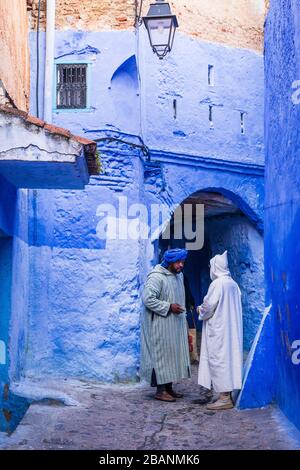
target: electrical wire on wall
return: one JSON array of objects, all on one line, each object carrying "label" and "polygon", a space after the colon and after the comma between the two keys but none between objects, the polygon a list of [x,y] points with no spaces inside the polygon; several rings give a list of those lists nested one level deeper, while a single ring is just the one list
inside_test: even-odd
[{"label": "electrical wire on wall", "polygon": [[41,0],[39,0],[38,5],[37,29],[36,52],[36,115],[39,119],[39,43],[40,23],[41,4]]}]

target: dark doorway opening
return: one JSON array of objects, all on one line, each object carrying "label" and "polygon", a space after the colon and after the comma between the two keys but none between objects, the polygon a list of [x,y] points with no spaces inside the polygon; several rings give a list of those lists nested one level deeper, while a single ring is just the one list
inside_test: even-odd
[{"label": "dark doorway opening", "polygon": [[[199,204],[204,204],[204,244],[202,249],[189,252],[184,271],[188,279],[197,306],[201,304],[211,282],[209,274],[209,260],[214,256],[227,250],[230,268],[232,276],[240,286],[242,293],[244,332],[244,346],[245,356],[249,352],[261,320],[264,309],[264,273],[263,250],[263,237],[249,218],[229,199],[220,193],[201,191],[192,195],[183,201],[181,205],[188,204],[194,205]],[[169,239],[165,239],[161,233],[158,246],[158,262],[160,261],[164,251],[169,248],[184,247],[187,240],[184,238],[180,240],[174,238],[174,215],[170,221],[168,229],[170,233]],[[201,329],[201,323],[197,321],[197,329]]]}]

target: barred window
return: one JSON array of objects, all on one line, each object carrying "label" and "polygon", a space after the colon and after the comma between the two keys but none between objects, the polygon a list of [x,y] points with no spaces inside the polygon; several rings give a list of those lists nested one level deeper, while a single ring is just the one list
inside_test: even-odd
[{"label": "barred window", "polygon": [[70,109],[87,108],[87,64],[57,64],[57,109]]}]

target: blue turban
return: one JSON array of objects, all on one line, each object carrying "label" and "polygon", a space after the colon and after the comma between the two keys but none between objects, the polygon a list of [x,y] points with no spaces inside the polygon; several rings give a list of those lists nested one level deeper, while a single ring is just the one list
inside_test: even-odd
[{"label": "blue turban", "polygon": [[173,263],[180,260],[185,260],[188,254],[187,250],[178,248],[174,249],[167,250],[164,254],[163,259],[163,261],[161,265],[166,268],[168,267],[170,263]]}]

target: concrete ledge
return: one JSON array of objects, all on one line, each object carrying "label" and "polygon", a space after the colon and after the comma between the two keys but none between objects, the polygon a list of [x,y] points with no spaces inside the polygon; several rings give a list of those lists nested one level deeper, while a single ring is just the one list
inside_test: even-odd
[{"label": "concrete ledge", "polygon": [[47,123],[22,111],[4,106],[0,106],[0,127],[1,131],[0,148],[0,172],[10,183],[19,188],[44,189],[82,189],[89,181],[89,176],[97,173],[96,143],[91,140],[78,136],[74,136],[67,130]]}]

